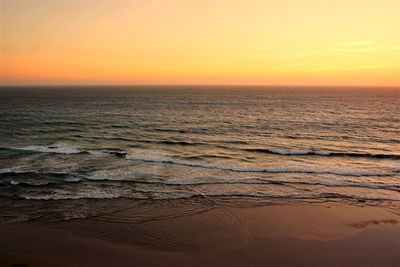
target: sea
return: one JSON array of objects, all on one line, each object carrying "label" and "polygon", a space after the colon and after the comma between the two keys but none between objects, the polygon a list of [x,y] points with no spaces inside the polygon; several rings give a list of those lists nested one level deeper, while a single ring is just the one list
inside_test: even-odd
[{"label": "sea", "polygon": [[48,219],[67,219],[103,214],[113,210],[113,203],[170,203],[178,199],[186,205],[203,200],[215,205],[219,203],[264,205],[294,201],[329,202],[346,202],[358,205],[377,205],[389,208],[400,199],[400,89],[390,88],[277,87],[237,86],[58,86],[36,86],[10,87],[2,86],[0,92],[0,223]]}]

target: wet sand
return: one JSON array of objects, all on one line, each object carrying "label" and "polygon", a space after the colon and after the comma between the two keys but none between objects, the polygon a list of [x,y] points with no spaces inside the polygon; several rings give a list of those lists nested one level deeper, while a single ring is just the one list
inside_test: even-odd
[{"label": "wet sand", "polygon": [[[3,224],[0,228],[0,266],[7,266],[309,266],[400,266],[400,217],[396,210],[366,205],[354,205],[330,202],[326,203],[307,203],[303,202],[251,207],[238,207],[226,205],[217,205],[209,208],[193,206],[190,212],[183,212],[178,216],[160,216],[168,210],[179,209],[181,204],[175,202],[169,206],[141,205],[141,213],[153,214],[152,219],[137,220],[137,213],[131,208],[123,210],[118,214],[66,221],[44,222],[24,222]],[[182,203],[182,211],[187,210],[187,204]],[[194,212],[198,207],[199,213]],[[129,217],[136,218],[129,221]]]}]

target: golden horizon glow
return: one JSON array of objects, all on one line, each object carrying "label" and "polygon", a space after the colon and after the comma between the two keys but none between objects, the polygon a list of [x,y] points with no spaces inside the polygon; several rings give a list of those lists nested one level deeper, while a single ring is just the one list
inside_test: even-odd
[{"label": "golden horizon glow", "polygon": [[400,0],[344,0],[330,1],[314,0],[250,1],[229,0],[211,1],[178,0],[172,1],[165,0],[69,1],[18,1],[0,0],[1,23],[0,28],[0,85],[53,84],[203,84],[306,85],[400,86]]}]

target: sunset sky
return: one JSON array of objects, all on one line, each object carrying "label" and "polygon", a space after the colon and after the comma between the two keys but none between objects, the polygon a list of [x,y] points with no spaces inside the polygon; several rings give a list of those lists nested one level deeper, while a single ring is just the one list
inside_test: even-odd
[{"label": "sunset sky", "polygon": [[51,84],[235,84],[280,85],[335,85],[400,86],[400,0],[254,0],[248,1],[240,0],[98,0],[56,0],[52,1],[18,0],[0,0],[1,20],[0,73],[1,85]]}]

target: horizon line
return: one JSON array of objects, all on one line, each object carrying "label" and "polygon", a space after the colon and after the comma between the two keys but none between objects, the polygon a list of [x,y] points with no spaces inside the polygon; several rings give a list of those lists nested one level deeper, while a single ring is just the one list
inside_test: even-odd
[{"label": "horizon line", "polygon": [[310,88],[322,87],[331,88],[379,88],[396,89],[400,89],[400,85],[328,85],[324,84],[318,85],[310,85],[270,84],[117,84],[96,84],[98,83],[86,84],[87,83],[81,84],[77,83],[77,84],[0,84],[0,88],[7,88],[47,87],[280,87],[303,88],[307,87]]}]

